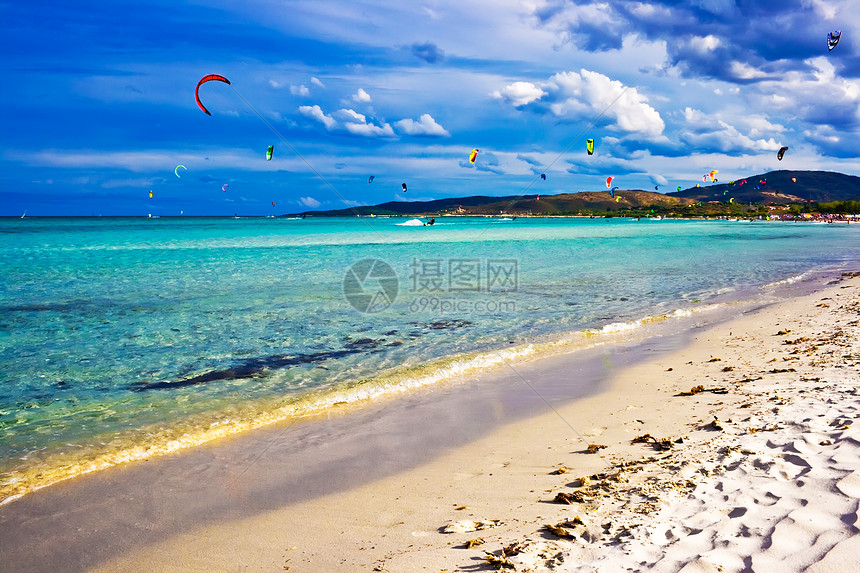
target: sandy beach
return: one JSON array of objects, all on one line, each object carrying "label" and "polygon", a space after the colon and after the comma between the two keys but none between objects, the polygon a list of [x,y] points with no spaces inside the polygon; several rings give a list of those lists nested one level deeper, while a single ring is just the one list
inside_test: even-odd
[{"label": "sandy beach", "polygon": [[[381,438],[386,450],[363,461],[359,445],[351,462],[293,459],[315,467],[286,486],[274,468],[263,501],[247,492],[241,466],[229,466],[229,444],[186,455],[212,456],[199,472],[168,475],[170,460],[136,465],[54,486],[0,508],[0,561],[8,571],[38,570],[150,571],[476,571],[498,569],[522,571],[609,571],[649,569],[669,571],[847,571],[860,564],[860,442],[853,424],[860,405],[860,276],[845,276],[815,292],[756,310],[692,334],[688,341],[625,366],[622,354],[602,392],[560,405],[550,399],[525,415],[485,433],[478,427],[455,444],[394,435]],[[504,375],[524,383],[510,401],[535,400],[529,387],[542,377],[590,375],[585,366],[568,367],[564,357],[517,365],[480,377],[478,387]],[[475,404],[501,412],[507,405],[478,392]],[[171,491],[182,491],[183,518],[171,511]],[[197,499],[188,500],[188,484],[205,480]],[[345,417],[339,423],[372,423],[372,409],[363,418]],[[427,425],[445,424],[445,412],[435,412]],[[215,466],[229,468],[221,479],[208,474]],[[150,477],[154,464],[161,464],[160,482]]]}]

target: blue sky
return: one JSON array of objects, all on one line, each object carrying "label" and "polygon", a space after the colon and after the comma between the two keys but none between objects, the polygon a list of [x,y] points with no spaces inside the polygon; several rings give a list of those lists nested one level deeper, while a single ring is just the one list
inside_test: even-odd
[{"label": "blue sky", "polygon": [[[4,89],[0,91],[0,215],[223,215],[264,215],[356,205],[474,195],[547,194],[605,189],[603,182],[609,174],[621,188],[672,190],[693,186],[714,168],[722,181],[775,169],[818,169],[860,174],[860,12],[852,0],[695,0],[683,1],[445,0],[409,2],[382,0],[292,0],[104,2],[3,2],[1,6]],[[232,83],[207,82],[199,92],[212,117],[197,108],[193,90],[202,75],[224,74]],[[840,44],[828,53],[825,37],[836,28],[844,32]],[[585,138],[595,138],[596,154],[585,155]],[[791,147],[782,162],[775,157],[781,145]],[[472,148],[481,149],[475,164],[467,162]],[[276,146],[273,161],[264,160],[268,145]],[[175,177],[178,163],[188,168]],[[535,179],[545,169],[547,181]]]}]

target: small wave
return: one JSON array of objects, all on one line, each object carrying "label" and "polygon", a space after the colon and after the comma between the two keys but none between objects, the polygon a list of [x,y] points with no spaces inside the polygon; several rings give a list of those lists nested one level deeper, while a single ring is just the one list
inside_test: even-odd
[{"label": "small wave", "polygon": [[706,305],[699,307],[684,309],[677,309],[666,316],[673,318],[689,317],[701,312],[705,312],[715,310],[722,306],[718,304],[712,304],[710,305]]},{"label": "small wave", "polygon": [[807,271],[798,275],[792,276],[781,280],[766,284],[762,288],[766,289],[786,285],[790,285],[803,280],[810,274]]},{"label": "small wave", "polygon": [[616,322],[605,325],[595,333],[599,334],[609,334],[634,330],[653,320],[652,317],[646,317],[644,318],[626,322]]},{"label": "small wave", "polygon": [[679,309],[666,313],[652,316],[647,316],[633,320],[624,322],[615,322],[604,325],[602,328],[586,330],[585,334],[590,336],[614,334],[633,331],[645,325],[672,319],[690,317],[700,313],[716,310],[724,306],[719,304],[706,305],[689,308]]},{"label": "small wave", "polygon": [[424,226],[424,222],[419,219],[414,219],[401,223],[396,223],[396,226]]}]

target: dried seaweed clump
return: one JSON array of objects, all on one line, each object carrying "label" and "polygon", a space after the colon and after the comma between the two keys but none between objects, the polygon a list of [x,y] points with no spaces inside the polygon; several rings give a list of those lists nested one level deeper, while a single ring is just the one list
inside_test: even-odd
[{"label": "dried seaweed clump", "polygon": [[555,503],[569,504],[578,503],[583,503],[590,500],[590,496],[581,491],[576,491],[571,493],[563,492],[559,492],[554,499]]}]

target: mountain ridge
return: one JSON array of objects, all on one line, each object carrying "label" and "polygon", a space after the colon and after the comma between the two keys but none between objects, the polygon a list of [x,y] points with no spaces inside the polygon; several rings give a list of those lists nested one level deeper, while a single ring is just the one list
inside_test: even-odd
[{"label": "mountain ridge", "polygon": [[391,201],[380,204],[322,211],[304,211],[284,216],[344,216],[367,215],[397,216],[488,215],[566,215],[587,212],[630,210],[651,210],[660,211],[690,209],[701,204],[726,204],[724,208],[732,208],[741,204],[753,204],[772,207],[817,202],[860,200],[860,177],[835,172],[814,171],[778,170],[740,178],[732,182],[721,182],[664,193],[634,189],[617,189],[614,193],[585,191],[553,195],[537,194],[498,197],[481,195],[439,199],[428,201]]}]

